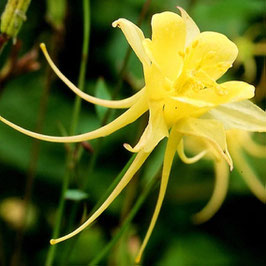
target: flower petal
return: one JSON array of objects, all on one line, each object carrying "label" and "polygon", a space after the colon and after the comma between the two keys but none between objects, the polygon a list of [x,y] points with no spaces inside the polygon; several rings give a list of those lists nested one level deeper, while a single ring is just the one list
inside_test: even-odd
[{"label": "flower petal", "polygon": [[196,24],[193,20],[184,9],[178,6],[176,7],[180,10],[182,19],[183,19],[186,25],[186,42],[185,47],[187,47],[200,33],[200,31]]},{"label": "flower petal", "polygon": [[214,214],[218,211],[225,199],[228,188],[229,178],[229,174],[228,167],[223,160],[220,160],[215,162],[215,184],[213,193],[210,200],[204,208],[193,216],[193,221],[197,224],[203,223],[205,222],[214,216]]},{"label": "flower petal", "polygon": [[198,91],[193,91],[193,90],[186,92],[186,96],[178,97],[174,97],[177,101],[180,97],[180,99],[184,99],[184,103],[187,98],[187,103],[191,102],[190,103],[198,106],[199,107],[212,107],[232,102],[240,101],[248,99],[253,97],[255,89],[254,86],[249,84],[245,82],[237,81],[228,81],[230,82],[225,82],[221,84],[217,84],[218,90],[222,92],[220,93],[213,88],[208,88],[202,89]]},{"label": "flower petal", "polygon": [[128,42],[140,60],[144,66],[149,66],[150,64],[150,60],[145,51],[142,43],[144,39],[145,38],[143,33],[140,28],[128,20],[123,18],[120,18],[112,23],[112,26],[121,28]]},{"label": "flower petal", "polygon": [[149,50],[153,57],[153,63],[157,64],[164,75],[168,78],[173,81],[177,78],[182,68],[183,62],[183,57],[178,53],[184,51],[186,30],[184,20],[178,15],[172,12],[165,12],[153,15],[152,20],[152,41],[145,39],[145,48]]},{"label": "flower petal", "polygon": [[135,261],[138,263],[140,262],[143,252],[149,240],[155,225],[162,205],[167,187],[169,177],[173,160],[178,144],[182,137],[182,135],[181,135],[177,132],[175,127],[173,127],[170,133],[169,139],[168,140],[164,158],[162,176],[159,194],[158,198],[152,218],[152,219],[145,237],[143,242],[141,246]]},{"label": "flower petal", "polygon": [[183,139],[182,139],[179,144],[177,148],[177,152],[180,158],[183,162],[187,164],[191,164],[195,163],[201,159],[207,154],[207,150],[206,149],[202,151],[194,156],[189,158],[189,157],[186,156],[184,149],[184,144]]},{"label": "flower petal", "polygon": [[185,135],[189,135],[194,136],[201,138],[210,144],[220,155],[223,158],[227,161],[232,171],[233,163],[227,148],[226,137],[225,131],[222,122],[221,124],[219,121],[208,119],[187,118],[178,124],[177,130],[181,133]]},{"label": "flower petal", "polygon": [[87,94],[82,91],[77,87],[68,79],[67,79],[54,63],[48,53],[46,47],[44,43],[43,44],[42,42],[40,46],[50,66],[58,77],[77,95],[88,102],[99,105],[111,108],[127,108],[133,105],[139,98],[143,93],[144,90],[142,90],[130,97],[122,100],[106,100],[97,98],[93,96]]},{"label": "flower petal", "polygon": [[168,129],[164,118],[163,111],[163,105],[159,106],[154,104],[154,105],[150,107],[150,115],[148,125],[145,130],[136,146],[133,148],[128,144],[124,144],[124,147],[128,150],[132,152],[138,152],[142,150],[145,152],[149,152],[154,149],[154,148],[164,137],[168,137]]},{"label": "flower petal", "polygon": [[109,196],[99,208],[93,214],[88,220],[75,230],[69,234],[66,235],[57,239],[51,239],[50,242],[53,245],[68,239],[74,236],[83,230],[98,218],[108,207],[116,198],[130,181],[135,174],[146,160],[150,153],[146,153],[140,152],[136,157],[127,171],[123,177],[117,185]]},{"label": "flower petal", "polygon": [[69,143],[80,142],[98,138],[103,137],[109,135],[123,127],[133,122],[140,117],[143,113],[147,111],[148,108],[146,99],[147,98],[143,97],[129,109],[110,123],[102,127],[87,133],[82,134],[74,136],[60,137],[45,135],[33,132],[25,129],[11,122],[0,116],[0,121],[20,132],[24,134],[37,139],[51,142],[64,143]]},{"label": "flower petal", "polygon": [[217,119],[223,123],[226,129],[234,129],[234,128],[252,132],[266,132],[266,113],[256,105],[248,100],[239,102],[226,104],[217,107],[209,111],[206,115],[207,118]]},{"label": "flower petal", "polygon": [[206,75],[215,81],[223,75],[233,63],[237,56],[238,52],[237,46],[224,35],[219,33],[213,32],[201,32],[197,37],[187,48],[186,52],[185,63],[185,68],[187,72],[191,73],[196,77],[200,79],[206,79]]}]

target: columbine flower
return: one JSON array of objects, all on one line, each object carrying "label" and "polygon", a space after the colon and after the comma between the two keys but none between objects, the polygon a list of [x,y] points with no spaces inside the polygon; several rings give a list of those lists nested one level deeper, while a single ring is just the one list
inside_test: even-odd
[{"label": "columbine flower", "polygon": [[[224,122],[231,122],[230,126],[250,131],[250,125],[262,125],[262,131],[266,128],[265,116],[260,115],[263,111],[245,99],[254,97],[254,86],[238,81],[232,81],[218,84],[216,81],[225,73],[235,60],[238,51],[236,45],[225,36],[215,32],[200,32],[195,23],[182,8],[180,8],[181,16],[171,12],[156,13],[152,18],[152,39],[145,38],[142,32],[136,25],[125,19],[119,19],[113,23],[114,27],[119,26],[144,67],[145,87],[131,97],[123,100],[113,101],[102,100],[86,94],[81,91],[64,76],[52,62],[43,43],[41,47],[49,63],[58,76],[80,97],[92,103],[112,108],[129,108],[123,114],[110,123],[98,129],[84,134],[67,137],[56,137],[43,135],[26,130],[2,118],[3,122],[23,133],[38,139],[54,142],[77,142],[89,140],[108,135],[121,128],[133,122],[149,110],[149,122],[138,143],[133,148],[128,144],[123,145],[130,151],[136,152],[137,156],[119,183],[104,203],[84,224],[68,235],[51,241],[54,244],[74,236],[94,221],[112,202],[129,182],[159,142],[164,138],[168,138],[167,146],[164,157],[161,184],[158,199],[149,228],[136,260],[139,261],[155,225],[164,198],[173,159],[181,140],[184,135],[195,136],[207,142],[212,146],[220,160],[225,160],[232,170],[233,164],[227,148],[226,137]],[[256,110],[247,118],[245,113],[249,113],[250,108]],[[225,105],[225,111],[218,106]],[[205,118],[204,114],[210,116]]]}]

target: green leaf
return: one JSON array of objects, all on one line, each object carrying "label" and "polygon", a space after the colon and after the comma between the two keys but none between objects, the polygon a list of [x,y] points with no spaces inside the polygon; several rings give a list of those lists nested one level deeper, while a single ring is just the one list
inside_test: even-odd
[{"label": "green leaf", "polygon": [[[99,78],[96,84],[95,95],[95,96],[99,98],[104,99],[110,100],[111,98],[111,96],[108,90],[105,82],[103,78]],[[101,106],[95,105],[97,115],[100,121],[102,121],[105,115],[108,108]]]},{"label": "green leaf", "polygon": [[88,198],[88,194],[80,190],[76,189],[68,189],[65,195],[65,199],[69,200],[78,201]]}]

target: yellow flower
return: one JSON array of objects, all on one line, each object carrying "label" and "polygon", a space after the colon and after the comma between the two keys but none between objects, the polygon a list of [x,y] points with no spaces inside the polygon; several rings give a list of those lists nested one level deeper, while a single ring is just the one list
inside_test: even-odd
[{"label": "yellow flower", "polygon": [[[145,38],[141,30],[128,20],[121,18],[114,22],[112,26],[121,28],[127,40],[143,65],[145,81],[145,87],[131,97],[123,100],[113,101],[102,100],[86,94],[80,90],[65,77],[53,63],[42,43],[41,47],[49,63],[57,75],[78,95],[86,101],[111,108],[129,108],[123,114],[110,123],[98,129],[81,135],[66,137],[56,137],[43,135],[26,130],[12,123],[1,117],[1,121],[23,133],[38,139],[54,142],[79,142],[106,136],[133,122],[149,110],[149,122],[138,143],[133,148],[128,144],[123,145],[130,151],[136,152],[137,156],[119,183],[104,203],[84,224],[68,235],[51,241],[52,244],[58,243],[75,235],[92,223],[114,200],[129,182],[159,142],[164,138],[168,138],[164,159],[160,190],[154,213],[149,228],[139,252],[136,261],[140,261],[144,249],[149,239],[156,222],[163,201],[174,156],[184,135],[195,136],[208,142],[213,148],[220,159],[226,161],[233,169],[233,164],[227,148],[224,120],[231,123],[232,128],[242,127],[249,132],[250,122],[256,131],[265,131],[266,123],[264,112],[246,99],[254,97],[254,86],[240,81],[232,81],[218,84],[216,81],[225,73],[235,60],[238,52],[236,45],[225,36],[215,32],[200,32],[195,23],[183,9],[179,8],[181,12],[181,16],[171,12],[156,13],[152,18],[152,39]],[[249,118],[245,114],[250,112],[250,108],[255,110]]]}]

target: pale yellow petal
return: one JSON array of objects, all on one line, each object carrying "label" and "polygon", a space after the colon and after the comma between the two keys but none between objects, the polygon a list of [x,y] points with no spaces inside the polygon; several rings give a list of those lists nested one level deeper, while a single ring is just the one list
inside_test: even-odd
[{"label": "pale yellow petal", "polygon": [[164,75],[168,78],[173,81],[177,78],[182,68],[183,62],[183,58],[179,52],[183,52],[185,44],[186,30],[184,20],[178,15],[174,13],[170,12],[165,12],[153,15],[152,20],[152,41],[146,44],[146,49],[150,50],[153,57],[153,63],[157,63],[157,64]]},{"label": "pale yellow petal", "polygon": [[150,111],[150,115],[148,125],[145,130],[136,146],[133,148],[128,144],[124,144],[125,148],[132,152],[137,152],[141,150],[146,151],[144,152],[149,152],[154,149],[154,148],[164,137],[168,137],[168,130],[164,117],[163,110],[163,106],[157,103],[155,104],[151,104],[149,108]]},{"label": "pale yellow petal", "polygon": [[77,95],[86,101],[90,102],[91,103],[103,106],[110,108],[127,108],[131,106],[141,97],[144,92],[144,90],[142,90],[134,95],[128,98],[121,100],[114,100],[116,101],[100,99],[93,96],[87,94],[82,91],[77,87],[68,79],[62,74],[62,73],[56,66],[50,57],[47,51],[46,47],[44,43],[43,42],[40,46],[49,64],[58,77]]},{"label": "pale yellow petal", "polygon": [[208,150],[204,150],[199,153],[198,154],[194,156],[189,158],[189,157],[186,156],[184,149],[184,144],[183,139],[182,139],[179,144],[177,148],[177,152],[180,158],[183,162],[187,164],[191,164],[195,163],[201,159],[206,155],[207,151]]},{"label": "pale yellow petal", "polygon": [[106,136],[133,122],[138,118],[145,112],[146,112],[148,108],[146,100],[143,96],[139,101],[128,110],[121,115],[113,121],[106,125],[100,128],[87,133],[74,136],[64,137],[58,137],[45,135],[33,132],[25,129],[12,123],[0,116],[0,121],[1,121],[9,126],[22,133],[31,137],[42,140],[50,142],[67,143],[76,142],[80,142],[98,138]]},{"label": "pale yellow petal", "polygon": [[210,110],[207,115],[212,118],[216,119],[222,122],[226,129],[234,129],[234,128],[252,132],[266,132],[266,113],[256,105],[250,101],[247,100],[243,101],[234,103],[226,104],[219,106],[214,109]]},{"label": "pale yellow petal", "polygon": [[212,218],[219,209],[221,206],[226,196],[228,188],[229,178],[229,174],[228,167],[223,159],[215,162],[215,183],[213,193],[211,197],[211,198],[207,204],[201,211],[194,215],[192,219],[193,219],[194,223],[198,224],[203,223]]},{"label": "pale yellow petal", "polygon": [[178,6],[176,7],[180,10],[182,19],[184,20],[186,27],[186,41],[185,46],[187,47],[200,33],[200,31],[196,24],[193,20],[184,9]]},{"label": "pale yellow petal", "polygon": [[138,263],[140,262],[143,252],[146,246],[151,235],[155,225],[162,205],[166,190],[170,173],[173,160],[177,147],[178,144],[182,137],[176,130],[174,126],[170,133],[169,139],[167,145],[164,158],[162,176],[160,189],[159,194],[154,213],[153,214],[151,222],[143,242],[141,246],[135,261]]},{"label": "pale yellow petal", "polygon": [[251,155],[255,157],[266,157],[266,145],[260,144],[253,140],[249,132],[243,131],[241,131],[241,141],[243,144],[243,149],[244,149]]},{"label": "pale yellow petal", "polygon": [[142,43],[145,37],[141,29],[131,22],[126,19],[122,18],[120,18],[112,23],[112,26],[121,28],[128,42],[140,60],[144,66],[149,66],[150,64],[150,60],[146,53]]},{"label": "pale yellow petal", "polygon": [[197,99],[189,97],[181,96],[177,96],[175,97],[170,97],[173,99],[179,102],[184,103],[197,107],[201,108],[204,107],[214,107],[215,105],[214,103],[210,102],[204,100],[204,97],[201,101],[201,99]]},{"label": "pale yellow petal", "polygon": [[186,52],[185,63],[185,70],[190,73],[204,82],[206,79],[206,75],[215,81],[219,78],[225,73],[235,60],[238,54],[238,50],[235,44],[231,41],[224,35],[219,33],[213,32],[201,32],[187,48]]},{"label": "pale yellow petal", "polygon": [[255,90],[254,86],[242,81],[228,81],[230,82],[225,82],[221,84],[215,84],[219,86],[219,90],[223,93],[219,94],[218,91],[212,88],[208,88],[202,89],[198,91],[194,91],[192,90],[186,93],[186,96],[174,97],[175,99],[180,100],[184,99],[183,102],[191,103],[199,107],[212,107],[224,104],[229,103],[240,101],[252,98]]},{"label": "pale yellow petal", "polygon": [[225,131],[223,125],[219,121],[208,119],[204,119],[188,118],[183,121],[179,123],[177,128],[179,132],[185,135],[198,137],[210,144],[220,155],[222,159],[223,157],[227,161],[232,171],[233,168],[233,163],[227,148],[226,137]]},{"label": "pale yellow petal", "polygon": [[68,239],[74,236],[83,230],[98,218],[108,207],[116,198],[130,181],[134,175],[139,169],[145,161],[147,157],[148,157],[150,153],[148,153],[140,152],[136,157],[135,159],[121,180],[115,188],[110,195],[105,201],[89,219],[79,227],[71,233],[57,239],[51,239],[50,242],[53,245]]}]

